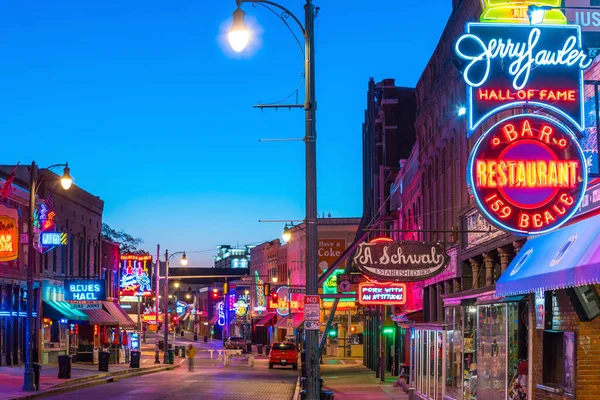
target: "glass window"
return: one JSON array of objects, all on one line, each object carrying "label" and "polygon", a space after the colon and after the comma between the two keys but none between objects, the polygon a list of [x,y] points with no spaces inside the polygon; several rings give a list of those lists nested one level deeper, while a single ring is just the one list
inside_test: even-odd
[{"label": "glass window", "polygon": [[428,377],[427,373],[428,367],[428,331],[422,331],[421,336],[421,369],[422,387],[422,391],[421,393],[426,395],[428,390]]},{"label": "glass window", "polygon": [[435,386],[437,379],[435,373],[436,369],[437,351],[437,338],[436,331],[429,331],[429,344],[428,342],[429,350],[428,364],[429,368],[428,372],[429,380],[429,389],[428,394],[430,399],[434,399],[435,393]]},{"label": "glass window", "polygon": [[437,353],[436,351],[437,356],[436,365],[437,365],[436,372],[436,399],[441,399],[442,390],[443,362],[443,353],[444,335],[442,331],[437,331]]},{"label": "glass window", "polygon": [[464,329],[464,335],[462,361],[463,383],[463,399],[468,400],[477,400],[477,335],[477,307],[473,306],[463,308]]}]

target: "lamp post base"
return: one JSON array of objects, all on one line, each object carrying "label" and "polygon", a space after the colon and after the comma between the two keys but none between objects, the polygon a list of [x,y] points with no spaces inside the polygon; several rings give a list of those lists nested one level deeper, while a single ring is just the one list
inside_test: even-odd
[{"label": "lamp post base", "polygon": [[163,364],[169,364],[169,358],[168,351],[165,351],[164,354],[163,360]]},{"label": "lamp post base", "polygon": [[32,371],[27,371],[27,369],[24,373],[24,380],[23,391],[35,391],[34,378],[34,372]]}]

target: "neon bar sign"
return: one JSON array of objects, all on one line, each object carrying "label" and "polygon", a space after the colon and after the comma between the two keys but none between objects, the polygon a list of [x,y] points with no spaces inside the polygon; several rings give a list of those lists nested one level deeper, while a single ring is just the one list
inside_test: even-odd
[{"label": "neon bar sign", "polygon": [[467,86],[469,130],[472,131],[491,115],[506,109],[520,107],[526,104],[559,114],[582,131],[584,122],[583,107],[583,71],[590,66],[593,61],[582,48],[580,27],[575,25],[554,25],[540,26],[482,23],[469,23],[466,27],[466,32],[456,41],[455,50],[459,58],[463,60],[462,73]]},{"label": "neon bar sign", "polygon": [[224,301],[223,303],[222,301],[217,304],[218,315],[217,324],[220,326],[224,326],[225,324]]},{"label": "neon bar sign", "polygon": [[405,283],[395,283],[389,282],[383,283],[370,281],[368,282],[363,282],[359,284],[358,300],[361,305],[404,305],[407,300],[406,296],[407,288]]},{"label": "neon bar sign", "polygon": [[468,182],[473,190],[474,197],[479,208],[492,223],[501,229],[520,235],[541,234],[557,228],[569,220],[579,207],[587,184],[587,169],[583,152],[574,134],[564,125],[552,119],[539,115],[525,114],[510,117],[500,121],[483,134],[475,145],[470,157],[468,167]]},{"label": "neon bar sign", "polygon": [[516,1],[504,0],[483,0],[483,11],[480,20],[482,22],[491,22],[496,23],[501,22],[529,24],[528,5],[546,6],[551,9],[545,11],[543,23],[556,24],[566,24],[567,20],[565,16],[559,8],[562,0],[520,0]]},{"label": "neon bar sign", "polygon": [[10,208],[0,204],[0,262],[11,261],[17,259],[19,255],[19,242],[18,219],[18,213],[16,209]]}]

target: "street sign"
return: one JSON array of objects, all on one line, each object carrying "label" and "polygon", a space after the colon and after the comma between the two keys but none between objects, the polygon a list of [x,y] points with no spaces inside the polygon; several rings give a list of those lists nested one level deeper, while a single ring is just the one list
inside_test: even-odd
[{"label": "street sign", "polygon": [[304,325],[305,330],[320,330],[321,325],[320,321],[306,321],[305,320]]},{"label": "street sign", "polygon": [[305,296],[304,301],[304,317],[305,321],[320,321],[320,296],[310,295],[312,296]]},{"label": "street sign", "polygon": [[100,309],[102,308],[101,303],[71,303],[71,305],[74,309],[83,310],[87,310]]}]

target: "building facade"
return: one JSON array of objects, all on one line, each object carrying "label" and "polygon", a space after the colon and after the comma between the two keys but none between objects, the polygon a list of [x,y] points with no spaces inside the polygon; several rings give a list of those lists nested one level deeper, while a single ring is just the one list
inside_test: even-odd
[{"label": "building facade", "polygon": [[217,255],[214,256],[214,268],[248,268],[250,261],[250,250],[252,246],[237,247],[229,245],[217,245]]}]

